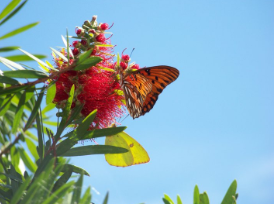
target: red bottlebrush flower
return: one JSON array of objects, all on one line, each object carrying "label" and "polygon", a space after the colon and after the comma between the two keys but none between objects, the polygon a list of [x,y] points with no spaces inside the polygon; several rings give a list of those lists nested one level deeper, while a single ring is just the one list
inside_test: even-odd
[{"label": "red bottlebrush flower", "polygon": [[77,47],[77,46],[79,42],[80,41],[73,41],[72,45],[74,46],[72,47]]},{"label": "red bottlebrush flower", "polygon": [[100,28],[103,30],[107,30],[109,26],[107,23],[104,23],[100,25]]},{"label": "red bottlebrush flower", "polygon": [[81,40],[81,44],[84,46],[88,45],[87,44],[87,41],[85,40]]},{"label": "red bottlebrush flower", "polygon": [[127,63],[130,59],[129,55],[122,55],[122,60],[126,61]]},{"label": "red bottlebrush flower", "polygon": [[139,65],[137,64],[135,64],[130,68],[135,69],[139,69]]},{"label": "red bottlebrush flower", "polygon": [[79,50],[76,48],[75,48],[72,50],[73,54],[74,55],[78,55],[79,54]]},{"label": "red bottlebrush flower", "polygon": [[102,43],[106,41],[106,39],[103,33],[100,33],[96,38],[96,39],[98,42],[102,42]]},{"label": "red bottlebrush flower", "polygon": [[127,63],[126,63],[122,61],[121,63],[120,61],[120,65],[122,69],[126,69],[128,67]]}]

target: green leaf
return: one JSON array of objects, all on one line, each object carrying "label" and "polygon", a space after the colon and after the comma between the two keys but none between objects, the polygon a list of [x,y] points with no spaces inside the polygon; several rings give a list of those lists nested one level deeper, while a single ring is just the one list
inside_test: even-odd
[{"label": "green leaf", "polygon": [[24,131],[28,129],[33,122],[39,109],[40,109],[41,104],[44,94],[45,87],[44,86],[39,94],[37,101],[36,101],[33,109],[25,126]]},{"label": "green leaf", "polygon": [[83,62],[88,58],[89,58],[93,50],[94,49],[91,49],[87,51],[80,54],[78,58],[77,65],[81,64]]},{"label": "green leaf", "polygon": [[96,137],[110,136],[115,135],[125,130],[128,127],[122,126],[118,127],[114,127],[101,129],[97,129],[92,131],[90,131],[84,134],[83,138],[85,139],[98,138]]},{"label": "green leaf", "polygon": [[0,83],[3,83],[15,85],[19,84],[20,83],[16,80],[12,78],[5,76],[0,75]]},{"label": "green leaf", "polygon": [[57,130],[56,136],[55,137],[56,141],[58,141],[63,131],[66,127],[68,124],[67,119],[68,119],[71,108],[72,102],[73,102],[75,86],[73,84],[70,91],[69,99],[68,97],[65,108],[63,109],[63,113],[61,122]]},{"label": "green leaf", "polygon": [[56,203],[65,196],[69,192],[73,189],[74,181],[72,181],[62,186],[47,199],[41,204],[49,204]]},{"label": "green leaf", "polygon": [[23,160],[24,163],[31,172],[34,173],[36,171],[37,167],[30,158],[27,154],[23,148],[18,148],[18,150],[22,160]]},{"label": "green leaf", "polygon": [[234,180],[227,191],[225,196],[222,202],[220,203],[223,204],[232,204],[236,203],[234,198],[232,198],[236,196],[237,184],[237,182],[238,181]]},{"label": "green leaf", "polygon": [[44,78],[49,76],[43,72],[35,70],[14,70],[12,71],[4,71],[4,76],[18,78]]},{"label": "green leaf", "polygon": [[80,174],[84,174],[85,175],[90,176],[88,172],[85,170],[77,166],[70,164],[64,164],[62,171],[64,172],[69,170],[67,169],[71,169],[72,171],[72,172]]},{"label": "green leaf", "polygon": [[1,106],[0,111],[0,116],[3,116],[9,108],[11,103],[11,101],[14,96],[14,95],[10,96],[6,96],[2,103],[1,105],[0,103],[0,108]]},{"label": "green leaf", "polygon": [[5,52],[17,50],[17,49],[21,47],[15,46],[6,46],[8,47],[4,47],[0,48],[0,52]]},{"label": "green leaf", "polygon": [[108,191],[104,199],[103,204],[107,204],[108,202],[109,193]]},{"label": "green leaf", "polygon": [[22,119],[23,111],[24,111],[24,107],[26,96],[26,91],[24,91],[19,101],[18,106],[16,110],[14,121],[12,127],[12,133],[14,134],[16,133]]},{"label": "green leaf", "polygon": [[[70,58],[70,54],[72,53],[70,47],[69,46],[69,42],[68,29],[66,29],[66,36],[67,34],[66,38],[67,37],[66,41],[67,53],[68,64],[70,64],[69,60]],[[73,54],[72,55],[73,57]]]},{"label": "green leaf", "polygon": [[163,198],[163,200],[164,204],[173,204],[171,203],[165,198]]},{"label": "green leaf", "polygon": [[113,154],[124,153],[128,152],[128,150],[124,148],[112,146],[110,145],[87,145],[89,146],[77,147],[73,148],[69,150],[65,153],[60,156],[66,156],[64,157],[71,156],[80,156],[96,154]]},{"label": "green leaf", "polygon": [[96,65],[97,64],[102,61],[102,58],[100,57],[92,57],[88,58],[81,63],[81,64],[78,65],[73,69],[77,71],[86,69]]},{"label": "green leaf", "polygon": [[37,160],[39,159],[39,156],[36,149],[36,145],[32,142],[32,140],[26,137],[25,136],[26,143],[30,152],[36,161]]},{"label": "green leaf", "polygon": [[71,202],[71,204],[78,203],[79,203],[81,194],[82,187],[83,181],[83,175],[81,174],[79,178],[75,184],[74,185],[73,196]]},{"label": "green leaf", "polygon": [[25,192],[25,191],[29,185],[32,179],[31,177],[28,177],[20,186],[16,192],[12,197],[11,202],[10,200],[10,204],[17,204],[19,201],[23,196]]},{"label": "green leaf", "polygon": [[73,132],[71,136],[60,143],[57,150],[57,155],[61,155],[65,153],[66,152],[80,140],[83,139],[83,136],[87,131],[90,125],[93,121],[96,115],[97,110],[95,110],[91,112]]},{"label": "green leaf", "polygon": [[72,169],[68,169],[68,170],[64,172],[64,173],[55,183],[53,188],[53,192],[57,191],[60,187],[67,183],[67,182],[71,177],[72,173]]},{"label": "green leaf", "polygon": [[199,199],[199,190],[197,185],[195,185],[194,192],[194,204],[200,204]]},{"label": "green leaf", "polygon": [[27,1],[28,0],[26,0],[21,4],[12,12],[0,23],[1,26],[3,24],[13,16],[24,6]]},{"label": "green leaf", "polygon": [[177,204],[183,204],[179,195],[177,195]]},{"label": "green leaf", "polygon": [[31,86],[25,85],[23,86],[15,87],[3,89],[1,90],[0,88],[0,95],[5,95],[18,92],[22,90],[26,89]]},{"label": "green leaf", "polygon": [[208,196],[206,192],[203,193],[199,195],[200,200],[200,204],[209,204],[209,200]]},{"label": "green leaf", "polygon": [[56,83],[52,84],[52,85],[48,87],[47,92],[46,98],[46,102],[47,106],[49,104],[54,100],[56,92]]},{"label": "green leaf", "polygon": [[[10,60],[12,61],[16,61],[14,62],[19,61],[30,61],[34,60],[30,57],[26,55],[15,55],[11,56],[6,56],[5,58]],[[35,54],[33,55],[39,59],[43,59],[47,57],[48,56]]]},{"label": "green leaf", "polygon": [[27,30],[37,25],[39,22],[34,22],[36,23],[32,23],[25,26],[21,27],[6,34],[0,37],[0,41],[1,40],[11,37]]},{"label": "green leaf", "polygon": [[44,114],[49,111],[55,108],[56,106],[57,105],[53,103],[49,103],[42,111],[42,114]]},{"label": "green leaf", "polygon": [[174,203],[170,197],[166,194],[164,194],[164,198],[168,201],[169,201],[170,204],[174,204]]},{"label": "green leaf", "polygon": [[1,20],[11,12],[20,2],[20,0],[12,0],[3,10],[0,15],[0,20]]},{"label": "green leaf", "polygon": [[44,150],[45,152],[44,147],[44,135],[42,129],[43,125],[42,127],[43,124],[42,123],[39,110],[36,115],[36,123],[37,127],[38,139],[38,148],[37,146],[38,153],[40,158],[44,158],[44,152],[45,154]]},{"label": "green leaf", "polygon": [[79,204],[90,204],[91,202],[91,192],[90,194],[91,189],[92,188],[88,187],[85,192],[80,201]]},{"label": "green leaf", "polygon": [[68,62],[68,60],[62,53],[58,51],[53,48],[50,48],[51,50],[61,58],[66,62]]}]

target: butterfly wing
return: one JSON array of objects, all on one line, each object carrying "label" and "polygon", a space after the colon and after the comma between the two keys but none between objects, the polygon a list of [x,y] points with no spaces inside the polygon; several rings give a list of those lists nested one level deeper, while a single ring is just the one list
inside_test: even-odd
[{"label": "butterfly wing", "polygon": [[123,89],[125,97],[127,107],[130,114],[133,118],[135,118],[139,117],[142,113],[142,108],[147,96],[152,90],[152,85],[148,79],[139,74],[135,72],[131,74],[126,76],[123,83]]},{"label": "butterfly wing", "polygon": [[125,100],[126,98],[127,103],[127,107],[130,114],[133,118],[137,118],[142,115],[150,111],[154,106],[157,100],[159,95],[165,87],[177,79],[179,75],[179,71],[175,68],[168,66],[153,66],[155,67],[144,68],[133,72],[126,77],[125,78],[124,83],[129,85],[124,85]]}]

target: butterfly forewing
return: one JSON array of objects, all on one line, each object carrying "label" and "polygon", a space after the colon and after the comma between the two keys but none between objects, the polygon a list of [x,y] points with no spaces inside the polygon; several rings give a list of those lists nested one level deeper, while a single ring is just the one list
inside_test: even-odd
[{"label": "butterfly forewing", "polygon": [[[179,71],[175,68],[167,66],[156,66],[154,67],[144,68],[133,72],[124,79],[125,89],[124,87],[125,96],[127,103],[127,107],[130,114],[133,118],[137,118],[142,115],[143,115],[151,110],[155,104],[158,98],[158,95],[162,92],[165,87],[177,79],[179,75]],[[131,85],[125,85],[129,83]]]}]

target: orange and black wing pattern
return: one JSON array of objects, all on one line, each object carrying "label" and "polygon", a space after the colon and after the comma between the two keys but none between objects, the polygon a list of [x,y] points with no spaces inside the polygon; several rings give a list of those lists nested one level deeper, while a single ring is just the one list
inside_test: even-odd
[{"label": "orange and black wing pattern", "polygon": [[151,110],[154,106],[157,100],[159,95],[165,87],[177,79],[179,75],[179,71],[175,68],[168,66],[155,66],[153,67],[143,68],[135,71],[127,75],[124,79],[123,85],[124,93],[128,111],[133,118],[137,118],[143,115]]}]

